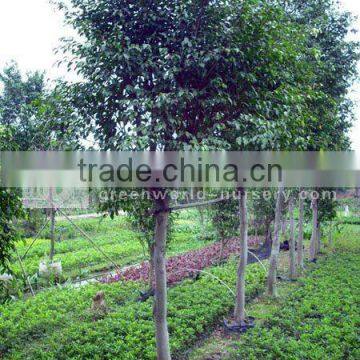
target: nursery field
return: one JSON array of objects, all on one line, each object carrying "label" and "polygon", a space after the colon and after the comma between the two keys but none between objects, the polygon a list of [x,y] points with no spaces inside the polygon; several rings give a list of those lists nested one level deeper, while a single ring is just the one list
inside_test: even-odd
[{"label": "nursery field", "polygon": [[360,331],[360,226],[347,226],[338,238],[336,251],[326,254],[315,264],[311,264],[302,278],[295,283],[282,282],[279,291],[281,296],[276,300],[264,297],[251,304],[248,310],[249,314],[257,319],[257,326],[241,336],[223,334],[219,329],[191,354],[190,360],[221,359],[314,359],[360,359],[359,339]]},{"label": "nursery field", "polygon": [[[136,233],[131,227],[125,216],[120,216],[113,219],[107,218],[91,218],[74,220],[77,226],[89,235],[98,248],[93,246],[73,225],[66,220],[61,220],[56,223],[56,238],[54,262],[61,261],[63,272],[61,281],[84,279],[106,271],[114,270],[115,265],[105,258],[103,253],[110,257],[119,268],[132,264],[136,264],[148,259],[146,244],[141,242],[141,234]],[[200,224],[197,220],[196,212],[188,211],[182,213],[175,221],[172,237],[167,251],[170,256],[203,247],[209,243],[201,240],[198,236],[200,232]],[[22,260],[24,267],[34,286],[40,281],[37,276],[40,261],[47,261],[50,248],[50,231],[49,224],[41,233],[39,239],[27,238],[17,244],[17,251]],[[19,262],[15,261],[11,267],[15,275],[21,275],[21,267]]]},{"label": "nursery field", "polygon": [[[257,300],[265,287],[266,270],[258,263],[249,265],[246,275],[247,297],[250,302],[249,315],[254,315],[257,319],[255,328],[239,338],[228,338],[220,358],[211,354],[217,341],[212,334],[232,308],[233,304],[237,262],[233,255],[222,265],[212,266],[195,278],[189,278],[175,284],[168,290],[169,301],[168,316],[171,348],[175,358],[217,359],[225,357],[237,359],[355,359],[359,358],[357,343],[359,332],[360,225],[345,225],[335,237],[336,247],[334,252],[326,251],[316,264],[308,264],[305,275],[295,283],[282,282],[286,296],[267,306]],[[155,333],[152,315],[152,298],[139,302],[139,293],[146,285],[140,281],[115,282],[91,284],[78,288],[67,287],[47,289],[28,299],[11,302],[0,307],[0,355],[7,359],[155,359]],[[108,309],[95,312],[91,310],[92,298],[100,290],[104,292]],[[199,347],[199,339],[209,338],[212,346]]]}]

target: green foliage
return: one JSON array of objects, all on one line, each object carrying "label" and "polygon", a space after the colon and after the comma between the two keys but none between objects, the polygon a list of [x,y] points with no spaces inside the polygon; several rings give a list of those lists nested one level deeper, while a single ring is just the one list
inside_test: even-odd
[{"label": "green foliage", "polygon": [[318,219],[320,223],[333,220],[335,219],[337,215],[336,210],[338,206],[338,202],[335,200],[327,198],[320,198],[318,204],[318,211],[319,209]]},{"label": "green foliage", "polygon": [[347,204],[348,208],[349,206],[350,214],[359,215],[360,213],[360,199],[359,197],[355,197],[353,198],[349,198],[339,199],[338,202],[338,210],[342,211]]},{"label": "green foliage", "polygon": [[283,149],[288,148],[305,149],[307,142],[306,121],[310,115],[309,103],[322,96],[321,90],[313,86],[315,69],[309,58],[314,51],[308,44],[307,33],[302,26],[291,21],[280,7],[262,0],[230,1],[173,1],[156,0],[146,4],[142,1],[125,2],[120,0],[113,2],[103,0],[92,3],[82,0],[72,0],[69,9],[60,0],[60,8],[64,10],[67,21],[78,31],[82,38],[81,44],[73,39],[66,42],[64,48],[67,54],[75,57],[77,71],[87,81],[73,85],[73,102],[85,122],[84,135],[93,130],[102,149],[162,149],[173,150],[186,148],[249,149]]},{"label": "green foliage", "polygon": [[0,75],[0,82],[2,89],[0,96],[0,125],[5,126],[11,132],[13,140],[12,147],[7,150],[31,150],[66,149],[75,147],[74,139],[78,133],[73,125],[73,114],[66,101],[63,91],[63,87],[59,86],[53,90],[49,90],[46,81],[44,73],[38,72],[28,73],[26,77],[23,77],[16,63],[12,63],[5,67]]},{"label": "green foliage", "polygon": [[[77,225],[92,237],[96,244],[117,263],[120,267],[141,262],[148,259],[144,240],[138,241],[143,234],[133,229],[126,216],[120,216],[113,219],[108,217],[100,219],[94,218],[76,220]],[[56,224],[56,250],[54,260],[62,262],[63,274],[60,280],[64,281],[68,279],[86,278],[96,273],[112,269],[113,265],[96,249],[66,220],[58,220]],[[194,240],[199,232],[199,228],[194,217],[192,221],[184,219],[180,216],[173,224],[172,240],[168,245],[168,255],[170,256],[202,247],[204,242]],[[27,253],[23,261],[26,271],[31,277],[34,287],[44,285],[42,280],[37,277],[39,263],[49,255],[49,225]],[[19,255],[23,256],[34,239],[32,237],[18,243],[16,247]],[[17,278],[22,278],[21,269],[17,261],[12,263],[11,268]]]},{"label": "green foliage", "polygon": [[326,149],[333,150],[343,150],[349,147],[348,131],[351,127],[352,113],[352,103],[347,97],[348,89],[357,76],[357,62],[359,58],[359,42],[348,41],[348,36],[352,29],[354,19],[350,13],[341,10],[339,2],[335,0],[292,0],[288,1],[281,1],[289,18],[301,25],[308,36],[308,46],[314,49],[313,56],[307,56],[307,61],[313,64],[316,68],[314,82],[314,86],[322,95],[307,100],[312,113],[309,117],[307,132],[309,142],[307,149],[312,150]]},{"label": "green foliage", "polygon": [[0,75],[0,82],[2,89],[0,96],[0,125],[6,126],[12,133],[13,139],[17,149],[24,150],[32,148],[33,142],[32,140],[36,133],[36,124],[33,117],[36,112],[34,102],[40,98],[44,92],[45,84],[44,73],[36,72],[28,75],[24,80],[15,62],[11,64],[4,69]]},{"label": "green foliage", "polygon": [[343,240],[336,253],[324,258],[310,271],[309,276],[300,280],[300,286],[284,299],[280,299],[279,311],[264,323],[244,335],[230,358],[263,359],[354,359],[358,359],[358,289],[360,285],[359,259],[360,255],[359,242],[355,239],[345,238],[342,234]]},{"label": "green foliage", "polygon": [[344,217],[340,219],[339,218],[339,223],[344,224],[356,225],[360,225],[360,219],[359,217],[351,216],[349,217]]},{"label": "green foliage", "polygon": [[11,192],[4,188],[0,188],[0,273],[5,270],[9,270],[10,266],[10,261],[12,253],[15,247],[15,243],[19,240],[19,236],[12,220],[16,217],[21,217],[23,214],[22,208],[22,204],[17,193],[13,191]]},{"label": "green foliage", "polygon": [[[141,285],[133,283],[116,283],[107,285],[91,285],[77,289],[55,289],[41,293],[23,302],[16,302],[0,307],[1,318],[0,327],[1,351],[5,358],[55,358],[108,359],[117,357],[123,359],[153,359],[155,352],[154,327],[152,317],[152,298],[142,303],[135,301]],[[197,339],[197,335],[204,331],[230,310],[234,299],[225,287],[216,280],[204,274],[197,281],[188,280],[169,290],[169,329],[171,337],[171,345],[173,352],[184,350]],[[247,274],[247,295],[253,298],[263,286],[265,277],[263,269],[258,265],[251,265]],[[96,321],[93,320],[93,315],[90,310],[91,298],[98,290],[104,290],[109,309],[109,313]],[[208,270],[230,286],[235,287],[237,262],[231,260],[228,264]]]},{"label": "green foliage", "polygon": [[[11,191],[1,186],[0,182],[0,274],[4,271],[9,269],[11,255],[15,247],[15,244],[19,239],[18,233],[13,221],[15,218],[19,218],[23,216],[22,204],[19,196],[19,192],[15,190]],[[10,150],[13,143],[12,135],[9,129],[0,125],[0,151]],[[0,165],[0,172],[1,170],[1,163]]]},{"label": "green foliage", "polygon": [[[100,211],[107,211],[112,219],[122,211],[126,211],[128,218],[128,220],[134,230],[138,232],[139,235],[138,240],[149,249],[151,249],[153,245],[154,239],[155,219],[152,213],[154,205],[149,191],[148,198],[141,198],[144,191],[139,188],[137,194],[135,189],[130,189],[126,190],[122,188],[108,190],[108,194],[107,201],[98,202]],[[171,230],[171,226],[173,222],[174,216],[170,216],[168,230]]]},{"label": "green foliage", "polygon": [[[275,217],[276,193],[276,189],[269,189],[263,188],[258,191],[254,192],[255,196],[251,200],[251,202],[254,213],[256,220],[261,220],[267,223],[271,223]],[[270,194],[264,198],[264,192],[267,191],[266,195]]]},{"label": "green foliage", "polygon": [[232,237],[238,234],[239,230],[240,223],[239,216],[239,205],[237,200],[231,199],[231,200],[214,204],[209,207],[209,216],[212,222],[213,227],[215,231],[215,237],[220,240]]}]

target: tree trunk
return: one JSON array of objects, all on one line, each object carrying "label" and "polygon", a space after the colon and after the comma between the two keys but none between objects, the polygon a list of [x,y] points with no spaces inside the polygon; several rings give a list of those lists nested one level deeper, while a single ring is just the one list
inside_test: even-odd
[{"label": "tree trunk", "polygon": [[51,224],[50,233],[50,253],[49,258],[50,256],[50,260],[52,263],[55,253],[55,210],[52,208],[50,211]]},{"label": "tree trunk", "polygon": [[318,215],[318,204],[317,199],[313,199],[312,202],[312,232],[310,245],[309,256],[309,260],[313,262],[316,258],[317,231]]},{"label": "tree trunk", "polygon": [[318,255],[320,253],[321,249],[321,227],[319,222],[318,221],[317,227],[316,242],[317,240],[316,247],[316,254]]},{"label": "tree trunk", "polygon": [[281,234],[283,238],[285,238],[286,232],[287,224],[285,216],[284,216],[281,222]]},{"label": "tree trunk", "polygon": [[154,261],[155,284],[154,313],[156,332],[157,360],[167,360],[171,359],[170,353],[169,338],[167,320],[167,297],[166,262],[165,256],[168,219],[168,212],[161,210],[168,207],[168,200],[156,200],[156,205],[157,211],[155,215],[156,219],[155,230]]},{"label": "tree trunk", "polygon": [[272,240],[271,225],[271,221],[267,221],[266,219],[265,226],[265,241],[263,247],[266,251],[266,253],[270,252],[272,245]]},{"label": "tree trunk", "polygon": [[260,249],[260,252],[267,254],[269,254],[271,250],[272,241],[271,232],[271,221],[268,221],[266,218],[265,221],[265,240],[263,244]]},{"label": "tree trunk", "polygon": [[49,257],[51,262],[52,262],[55,254],[55,211],[53,203],[53,189],[50,189],[49,192],[49,200],[51,204],[50,215],[51,224],[50,231],[50,253]]},{"label": "tree trunk", "polygon": [[149,289],[150,291],[153,290],[154,284],[154,244],[150,244],[152,245],[149,245],[149,251],[150,255],[149,264],[149,274],[148,278],[149,284]]},{"label": "tree trunk", "polygon": [[360,187],[357,187],[355,191],[355,197],[358,198],[360,197]]},{"label": "tree trunk", "polygon": [[274,234],[270,259],[270,264],[267,282],[267,288],[269,296],[277,296],[276,285],[277,270],[278,262],[278,258],[280,250],[280,240],[281,220],[281,216],[283,205],[283,188],[284,187],[280,186],[278,192],[276,204],[275,217],[274,230]]},{"label": "tree trunk", "polygon": [[296,277],[296,260],[295,239],[295,234],[294,213],[294,201],[293,197],[290,198],[289,207],[290,229],[289,250],[289,262],[290,270],[289,275],[290,279],[295,279]]},{"label": "tree trunk", "polygon": [[237,275],[236,294],[236,299],[234,313],[235,322],[239,324],[243,323],[245,319],[245,278],[246,268],[248,256],[248,226],[246,197],[246,193],[242,188],[240,191],[239,207],[240,213],[240,259],[238,267]]},{"label": "tree trunk", "polygon": [[299,216],[298,229],[299,233],[298,233],[297,254],[297,263],[299,268],[302,269],[304,268],[303,239],[303,232],[304,212],[304,200],[300,195],[299,204]]}]

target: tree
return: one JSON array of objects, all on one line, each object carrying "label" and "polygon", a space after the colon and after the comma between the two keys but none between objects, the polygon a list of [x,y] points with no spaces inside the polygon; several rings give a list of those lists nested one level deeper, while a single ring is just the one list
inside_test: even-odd
[{"label": "tree", "polygon": [[267,285],[267,291],[270,296],[277,296],[276,280],[277,276],[278,259],[280,250],[280,240],[281,220],[284,203],[283,192],[283,187],[279,186],[278,193],[276,202],[275,217],[274,230],[274,234],[271,253],[270,260],[270,265],[268,274]]},{"label": "tree", "polygon": [[[155,217],[152,216],[154,204],[152,200],[150,191],[146,192],[141,189],[123,189],[111,188],[106,190],[107,196],[102,200],[98,202],[99,211],[102,212],[106,211],[112,219],[113,218],[118,215],[120,211],[125,211],[128,219],[133,229],[137,231],[138,235],[138,241],[146,248],[149,255],[149,293],[152,293],[154,282],[154,268],[155,232]],[[172,236],[172,226],[177,215],[171,212],[169,215],[167,230],[167,245],[171,242]]]},{"label": "tree", "polygon": [[[276,198],[274,195],[276,190],[270,189],[263,189],[257,193],[252,202],[254,212],[256,219],[262,222],[264,226],[264,230],[265,240],[263,247],[265,253],[270,253],[272,244],[272,230],[271,226],[273,222],[275,217],[275,212]],[[269,197],[263,198],[264,191],[267,191],[270,195]]]},{"label": "tree", "polygon": [[[28,151],[33,150],[65,150],[78,148],[74,117],[73,113],[66,103],[62,86],[51,88],[45,79],[45,73],[39,72],[29,72],[26,77],[22,76],[17,64],[13,62],[4,68],[0,76],[0,82],[2,86],[2,91],[0,97],[0,123],[10,130],[12,135],[12,143],[17,145],[12,150]],[[51,237],[49,257],[52,262],[55,252],[55,220],[56,212],[52,206],[48,211],[51,221]],[[36,209],[29,209],[27,215],[32,226],[36,233],[38,229],[37,221],[44,215],[42,210]],[[53,189],[49,189],[49,194],[52,199]]]},{"label": "tree", "polygon": [[299,205],[298,226],[298,231],[297,252],[297,265],[301,271],[304,267],[304,260],[303,241],[304,233],[303,229],[304,219],[304,201],[302,191],[302,189],[300,189],[299,198]]},{"label": "tree", "polygon": [[240,261],[238,267],[237,277],[236,292],[236,298],[234,312],[234,319],[237,324],[243,325],[245,321],[246,317],[245,306],[245,277],[248,254],[248,227],[247,210],[247,206],[246,199],[247,195],[244,189],[240,189],[239,196],[239,206],[240,228],[240,246],[241,250]]},{"label": "tree", "polygon": [[[313,102],[323,95],[314,84],[317,61],[312,61],[318,53],[308,46],[307,35],[302,25],[292,22],[279,7],[260,0],[232,1],[172,1],[158,0],[149,2],[114,0],[99,0],[95,2],[84,0],[72,0],[70,9],[60,2],[67,20],[79,33],[82,41],[70,40],[66,42],[65,49],[72,59],[65,59],[70,66],[74,64],[78,73],[85,80],[70,87],[73,103],[83,123],[83,137],[92,132],[102,150],[181,150],[230,149],[234,150],[293,149],[305,149],[308,143],[307,118],[313,118]],[[162,191],[157,189],[152,191],[155,241],[155,310],[158,359],[168,359],[170,355],[166,327],[166,288],[164,258],[169,198],[156,196]]]},{"label": "tree", "polygon": [[352,30],[353,18],[351,14],[340,10],[338,0],[281,0],[277,3],[282,4],[289,17],[302,26],[307,34],[308,47],[316,49],[316,56],[308,57],[308,61],[317,64],[317,69],[314,80],[314,85],[322,96],[310,100],[309,105],[312,110],[308,123],[307,135],[309,136],[307,149],[312,150],[326,149],[331,150],[345,150],[349,148],[349,142],[348,131],[351,126],[353,105],[347,97],[348,90],[357,75],[357,62],[359,58],[359,42],[348,41],[348,35]]},{"label": "tree", "polygon": [[[259,2],[183,1],[168,2],[163,0],[153,1],[144,5],[143,1],[126,2],[101,0],[93,3],[83,0],[73,0],[71,10],[63,7],[67,20],[81,35],[81,43],[74,40],[67,42],[66,50],[76,57],[76,70],[86,81],[75,84],[72,88],[74,94],[73,101],[78,113],[84,120],[84,137],[92,130],[101,149],[171,150],[216,148],[221,149],[231,148],[233,137],[229,140],[222,133],[239,125],[239,134],[248,123],[252,127],[251,136],[257,131],[257,124],[266,123],[258,115],[274,108],[270,97],[277,85],[270,76],[268,80],[264,74],[275,74],[276,79],[284,76],[284,53],[297,62],[297,55],[289,48],[294,42],[295,32],[277,25],[278,11],[265,6],[264,2]],[[169,359],[165,320],[164,260],[164,226],[167,222],[166,199],[157,199],[154,195],[155,237],[155,278],[155,306],[158,358]],[[275,95],[276,101],[282,102],[283,94],[281,85]],[[280,123],[270,124],[271,129],[283,129]],[[264,72],[269,63],[275,66],[272,71]],[[262,54],[261,61],[254,61],[254,54]],[[247,138],[245,131],[240,142]],[[278,41],[284,33],[284,41]]]},{"label": "tree", "polygon": [[[336,200],[329,197],[324,197],[324,196],[319,199],[318,206],[318,218],[317,241],[317,252],[320,252],[321,248],[321,236],[322,224],[330,223],[329,233],[330,235],[332,231],[331,226],[331,222],[337,217],[336,210],[338,203]],[[332,189],[322,188],[323,193]]]},{"label": "tree", "polygon": [[[36,127],[41,125],[35,115],[36,111],[34,104],[37,100],[43,96],[45,89],[45,83],[44,74],[39,72],[29,73],[24,80],[15,62],[4,68],[0,76],[0,82],[2,86],[2,91],[0,97],[0,125],[6,126],[7,129],[11,129],[13,141],[17,144],[18,150],[28,150],[32,148],[34,144],[33,138],[37,134]],[[43,136],[39,141],[44,141]]]},{"label": "tree", "polygon": [[[21,202],[18,191],[11,191],[1,186],[0,183],[0,272],[5,271],[10,271],[9,265],[13,252],[15,248],[15,244],[19,239],[18,233],[14,225],[13,220],[14,218],[23,216],[22,202]],[[5,151],[12,150],[17,146],[12,142],[14,141],[9,130],[2,126],[0,126],[0,151]],[[0,168],[1,170],[1,163]]]},{"label": "tree", "polygon": [[313,262],[316,258],[317,253],[316,248],[317,244],[318,228],[318,199],[314,197],[311,202],[312,216],[312,232],[310,244],[309,255],[309,260]]},{"label": "tree", "polygon": [[223,261],[223,252],[228,240],[232,237],[238,234],[239,224],[240,226],[239,215],[239,207],[238,202],[234,199],[228,199],[226,201],[211,205],[209,209],[209,215],[212,221],[213,226],[215,230],[215,236],[219,239],[221,243],[221,247],[219,257],[219,261]]},{"label": "tree", "polygon": [[294,209],[294,200],[293,195],[292,195],[289,200],[289,208],[290,230],[289,251],[289,267],[290,271],[289,276],[290,279],[295,279],[296,277],[296,249],[295,234],[295,230]]}]

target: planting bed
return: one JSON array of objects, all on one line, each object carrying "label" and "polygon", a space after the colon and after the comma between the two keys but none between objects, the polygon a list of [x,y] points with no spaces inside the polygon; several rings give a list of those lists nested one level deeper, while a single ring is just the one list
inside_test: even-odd
[{"label": "planting bed", "polygon": [[[102,220],[96,219],[82,219],[78,221],[79,227],[85,230],[99,247],[114,260],[119,267],[141,262],[148,257],[138,238],[138,234],[130,228],[124,216],[112,220],[107,218]],[[114,267],[108,260],[83,237],[79,236],[78,232],[69,226],[70,224],[63,220],[59,224],[59,229],[68,237],[55,244],[55,261],[61,261],[63,270],[63,280],[88,277],[95,273],[113,269]],[[196,221],[187,219],[188,215],[194,215],[187,213],[175,221],[172,240],[169,245],[168,254],[173,255],[206,246],[206,242],[195,239],[200,229]],[[24,266],[29,276],[32,277],[37,274],[40,262],[47,257],[50,245],[50,239],[41,238],[36,240],[34,244],[23,259]],[[29,238],[18,244],[17,249],[20,256],[24,255],[33,239]],[[18,261],[14,261],[12,267],[13,272],[17,275],[21,275],[21,268]]]},{"label": "planting bed", "polygon": [[273,360],[322,359],[350,359],[354,360],[360,358],[359,338],[360,334],[359,294],[360,282],[360,226],[348,233],[346,239],[337,237],[338,246],[335,253],[323,257],[315,264],[310,264],[304,278],[299,279],[297,283],[283,283],[282,290],[286,295],[276,299],[264,299],[250,308],[249,312],[258,318],[255,328],[240,336],[227,339],[216,334],[192,354],[191,360],[220,359],[269,359]]},{"label": "planting bed", "polygon": [[[166,261],[167,278],[168,284],[177,283],[185,278],[198,276],[201,271],[206,268],[215,265],[221,261],[228,258],[232,255],[239,254],[240,250],[239,242],[239,238],[233,238],[228,240],[222,254],[223,258],[219,258],[221,251],[221,244],[217,242],[202,248],[171,257]],[[148,281],[149,275],[149,262],[146,261],[137,266],[132,266],[127,268],[123,271],[113,276],[103,279],[103,282],[112,282],[121,280],[144,281],[144,282]],[[260,237],[249,237],[248,241],[249,247],[254,247],[258,245],[260,241]]]}]

